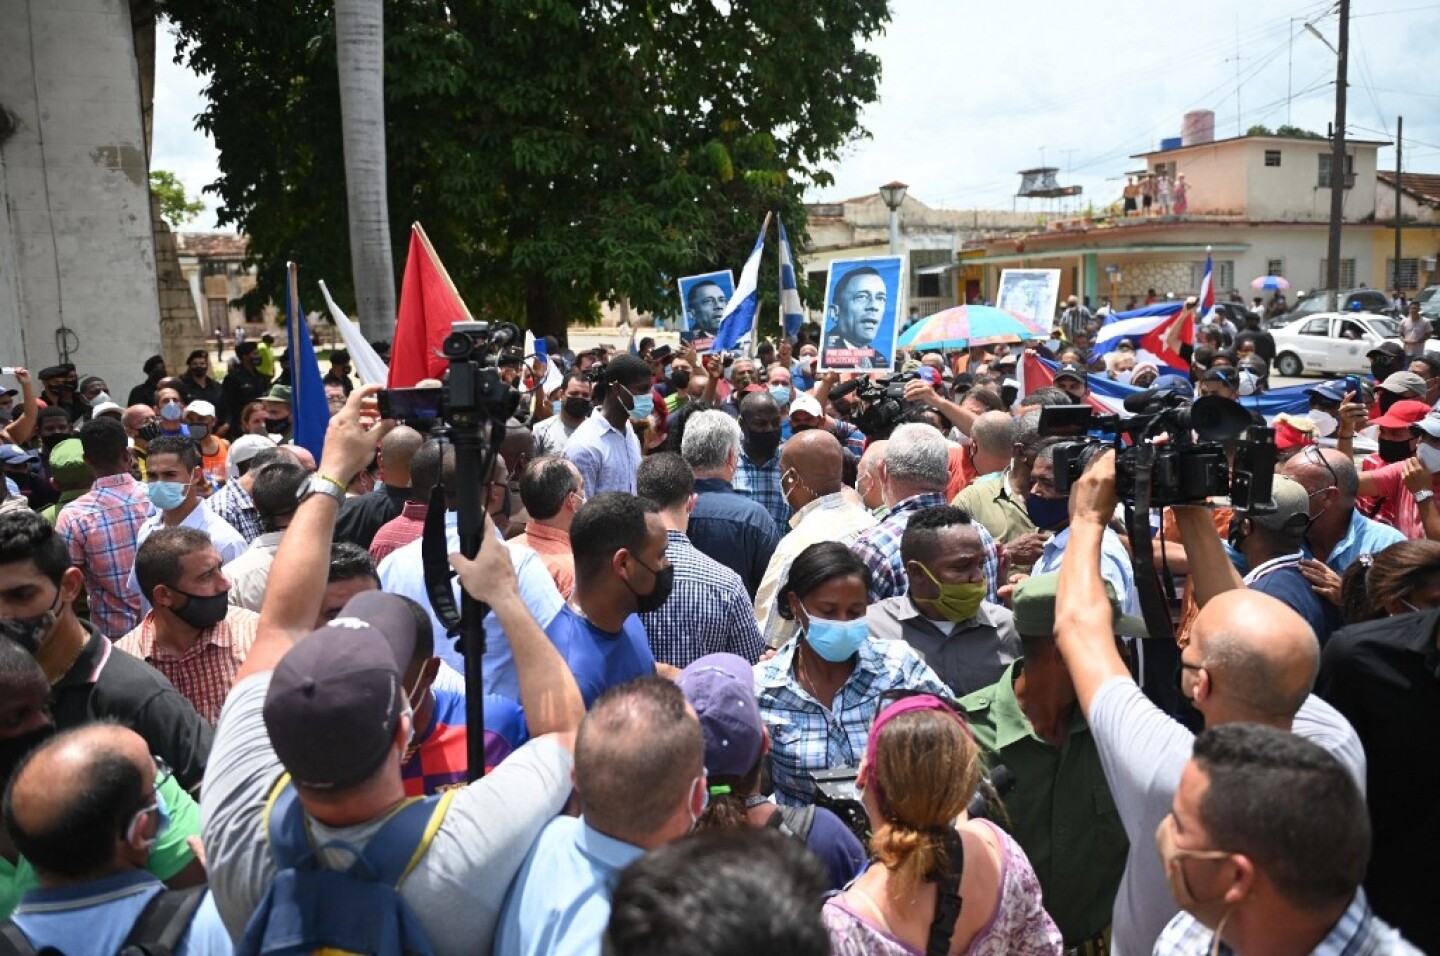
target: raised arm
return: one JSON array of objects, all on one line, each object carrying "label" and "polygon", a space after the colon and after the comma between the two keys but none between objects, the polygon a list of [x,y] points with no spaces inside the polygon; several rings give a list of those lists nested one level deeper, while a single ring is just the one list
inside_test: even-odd
[{"label": "raised arm", "polygon": [[939,410],[948,421],[968,436],[977,416],[972,412],[958,404],[941,397],[928,382],[916,378],[905,385],[905,399],[932,406]]},{"label": "raised arm", "polygon": [[15,367],[14,376],[19,382],[22,394],[22,413],[16,418],[2,431],[8,441],[17,444],[22,444],[33,435],[38,419],[38,399],[30,373],[23,367]]},{"label": "raised arm", "polygon": [[461,585],[471,597],[491,606],[511,646],[520,692],[520,700],[532,737],[556,733],[567,748],[573,749],[573,737],[586,710],[576,680],[568,665],[528,609],[521,596],[509,549],[499,540],[490,517],[486,515],[480,551],[473,562],[457,552],[448,557],[458,574]]},{"label": "raised arm", "polygon": [[1113,612],[1100,571],[1103,534],[1116,506],[1115,483],[1115,453],[1109,450],[1092,463],[1073,489],[1070,501],[1070,538],[1064,552],[1057,591],[1055,637],[1071,675],[1082,710],[1089,714],[1091,703],[1099,688],[1112,677],[1131,675],[1118,650],[1114,633]]},{"label": "raised arm", "polygon": [[1173,510],[1188,557],[1188,571],[1197,607],[1203,608],[1207,602],[1220,593],[1244,587],[1243,580],[1234,567],[1225,551],[1208,509],[1198,506],[1175,506]]},{"label": "raised arm", "polygon": [[[339,504],[332,496],[314,493],[300,503],[278,549],[270,573],[255,642],[237,677],[237,683],[253,674],[272,670],[293,644],[311,630],[322,603],[330,562],[330,551]],[[317,475],[345,487],[373,456],[376,445],[395,423],[386,420],[368,428],[361,421],[361,404],[381,389],[380,385],[366,385],[354,390],[343,408],[329,422]]]}]

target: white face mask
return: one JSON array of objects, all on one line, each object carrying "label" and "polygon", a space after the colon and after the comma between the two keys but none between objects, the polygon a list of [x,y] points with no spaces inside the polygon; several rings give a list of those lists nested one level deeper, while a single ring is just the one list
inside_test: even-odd
[{"label": "white face mask", "polygon": [[1307,418],[1316,424],[1319,437],[1329,437],[1334,434],[1338,427],[1338,419],[1321,409],[1310,409],[1307,414]]},{"label": "white face mask", "polygon": [[1125,384],[1132,384],[1133,374],[1133,368],[1115,372],[1114,375],[1116,381]]},{"label": "white face mask", "polygon": [[1251,372],[1247,370],[1242,370],[1239,379],[1238,393],[1241,397],[1254,395],[1257,391],[1258,381],[1257,377]]},{"label": "white face mask", "polygon": [[1432,474],[1440,473],[1440,448],[1421,441],[1417,446],[1416,455],[1423,466]]}]

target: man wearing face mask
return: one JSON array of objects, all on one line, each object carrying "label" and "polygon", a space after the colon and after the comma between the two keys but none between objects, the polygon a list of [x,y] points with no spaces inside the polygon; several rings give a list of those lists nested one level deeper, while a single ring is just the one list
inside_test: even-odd
[{"label": "man wearing face mask", "polygon": [[[1376,423],[1380,425],[1380,450],[1387,464],[1359,474],[1359,494],[1371,504],[1365,511],[1377,520],[1395,528],[1408,538],[1436,537],[1440,532],[1440,513],[1436,510],[1435,492],[1440,489],[1440,413],[1430,411],[1420,402],[1399,402]],[[1429,412],[1406,426],[1407,412],[1422,410]]]},{"label": "man wearing face mask", "polygon": [[140,589],[152,608],[138,626],[116,642],[117,648],[157,668],[207,721],[216,723],[235,676],[255,640],[259,614],[229,602],[230,583],[222,569],[220,556],[205,534],[190,528],[165,528],[151,535],[138,550],[135,569]]},{"label": "man wearing face mask", "polygon": [[224,410],[229,417],[229,434],[237,436],[244,433],[244,426],[240,419],[240,415],[247,404],[260,399],[267,394],[271,385],[271,379],[259,370],[259,356],[257,342],[240,342],[236,348],[236,366],[228,371],[222,384],[222,400],[216,406]]},{"label": "man wearing face mask", "polygon": [[147,496],[156,511],[140,528],[137,534],[137,548],[143,545],[149,535],[162,528],[187,527],[196,529],[209,537],[226,563],[239,556],[246,549],[246,540],[227,522],[205,506],[199,495],[200,486],[206,481],[198,448],[191,439],[177,436],[162,436],[149,443],[147,458],[148,477]]},{"label": "man wearing face mask", "polygon": [[223,385],[210,375],[210,357],[205,349],[195,349],[188,355],[186,371],[179,384],[181,396],[186,406],[198,401],[208,402],[212,408],[218,409],[218,424],[212,423],[216,434],[225,434],[228,416],[224,403]]},{"label": "man wearing face mask", "polygon": [[628,494],[612,492],[589,497],[572,522],[571,539],[575,562],[575,587],[570,598],[544,630],[570,667],[587,707],[609,688],[657,670],[640,614],[659,609],[670,595],[674,571],[666,554],[668,535],[654,503]]},{"label": "man wearing face mask", "polygon": [[937,506],[914,512],[904,530],[899,551],[909,577],[909,592],[871,604],[866,615],[872,639],[905,641],[918,652],[958,697],[993,683],[1020,654],[1020,641],[1008,609],[985,600],[990,588],[985,569],[985,554],[978,528],[966,511],[952,506]]},{"label": "man wearing face mask", "polygon": [[654,409],[654,400],[651,388],[653,380],[649,366],[636,356],[621,354],[612,359],[603,372],[605,391],[601,406],[574,431],[566,445],[565,454],[580,471],[588,494],[596,495],[611,491],[634,493],[636,475],[642,455],[642,440],[640,435]]},{"label": "man wearing face mask", "polygon": [[1384,342],[1367,353],[1374,382],[1379,383],[1383,381],[1395,372],[1405,370],[1406,366],[1404,349],[1398,342]]},{"label": "man wearing face mask", "polygon": [[158,414],[158,430],[155,436],[180,436],[188,439],[191,437],[188,426],[184,422],[184,404],[179,390],[170,380],[156,388],[156,410]]},{"label": "man wearing face mask", "polygon": [[570,438],[591,414],[593,407],[591,401],[592,385],[589,379],[578,371],[567,372],[562,382],[560,399],[556,413],[534,425],[532,429],[533,458],[564,454]]},{"label": "man wearing face mask", "polygon": [[76,372],[74,364],[65,363],[43,369],[37,375],[43,386],[39,396],[46,406],[63,409],[72,421],[83,417],[88,409],[88,403],[78,394]]},{"label": "man wearing face mask", "polygon": [[213,735],[212,728],[157,670],[119,651],[88,622],[77,617],[72,606],[84,580],[80,569],[72,565],[63,539],[35,513],[0,513],[0,635],[23,647],[36,659],[53,687],[51,712],[60,730],[107,718],[140,733],[154,753],[163,758],[186,788],[196,787],[203,777]]},{"label": "man wearing face mask", "polygon": [[131,388],[126,404],[128,406],[139,405],[154,406],[156,384],[167,376],[167,372],[163,356],[157,354],[149,357],[142,366],[142,370],[146,377],[146,381]]},{"label": "man wearing face mask", "polygon": [[1199,956],[1206,953],[1368,953],[1407,956],[1421,952],[1372,912],[1361,883],[1372,844],[1364,797],[1342,765],[1320,746],[1283,731],[1259,725],[1235,724],[1208,730],[1195,740],[1193,758],[1184,766],[1169,814],[1161,822],[1154,836],[1171,894],[1182,909],[1162,932],[1153,951],[1158,956]]},{"label": "man wearing face mask", "polygon": [[[122,727],[100,724],[69,731],[40,746],[19,767],[5,802],[5,827],[11,839],[38,875],[39,887],[26,892],[10,923],[33,948],[45,952],[118,952],[138,925],[148,926],[143,936],[148,949],[164,928],[145,924],[146,907],[166,889],[155,875],[145,870],[161,839],[172,826],[172,813],[164,795],[165,778],[141,737]],[[183,929],[175,952],[193,954],[230,953],[232,945],[208,891],[195,888],[174,918]]]},{"label": "man wearing face mask", "polygon": [[775,521],[778,534],[785,534],[792,512],[781,491],[779,462],[783,431],[784,408],[775,396],[773,385],[771,393],[758,392],[745,396],[740,403],[740,423],[743,441],[734,480],[735,490],[762,506]]}]

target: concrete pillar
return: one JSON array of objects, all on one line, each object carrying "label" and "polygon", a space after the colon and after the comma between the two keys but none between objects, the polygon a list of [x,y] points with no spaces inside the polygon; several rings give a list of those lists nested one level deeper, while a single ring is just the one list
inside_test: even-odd
[{"label": "concrete pillar", "polygon": [[1077,294],[1083,297],[1088,295],[1091,300],[1090,305],[1092,310],[1100,307],[1102,297],[1099,280],[1098,253],[1085,253],[1082,257],[1081,291]]},{"label": "concrete pillar", "polygon": [[[19,329],[24,344],[23,363],[34,369],[60,360],[56,331],[69,329],[70,357],[82,372],[102,375],[120,400],[140,378],[143,358],[160,350],[160,327],[145,140],[130,6],[127,0],[10,0],[4,4],[4,28],[0,30],[0,106],[16,119],[15,132],[0,144],[0,197],[9,215],[0,215],[0,271],[5,269],[9,248],[15,272],[0,274],[0,329]],[[0,364],[21,364],[22,356],[5,355]],[[10,332],[0,330],[0,347],[8,345]]]}]

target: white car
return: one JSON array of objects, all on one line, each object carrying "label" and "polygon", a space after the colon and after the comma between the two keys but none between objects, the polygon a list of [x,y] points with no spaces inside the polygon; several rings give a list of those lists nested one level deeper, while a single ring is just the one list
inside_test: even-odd
[{"label": "white car", "polygon": [[[1276,346],[1275,373],[1286,378],[1306,374],[1365,374],[1370,372],[1370,361],[1367,354],[1385,341],[1399,342],[1399,321],[1390,317],[1366,313],[1332,313],[1308,316],[1270,330]],[[1426,345],[1426,350],[1440,352],[1440,342],[1432,338]]]}]

